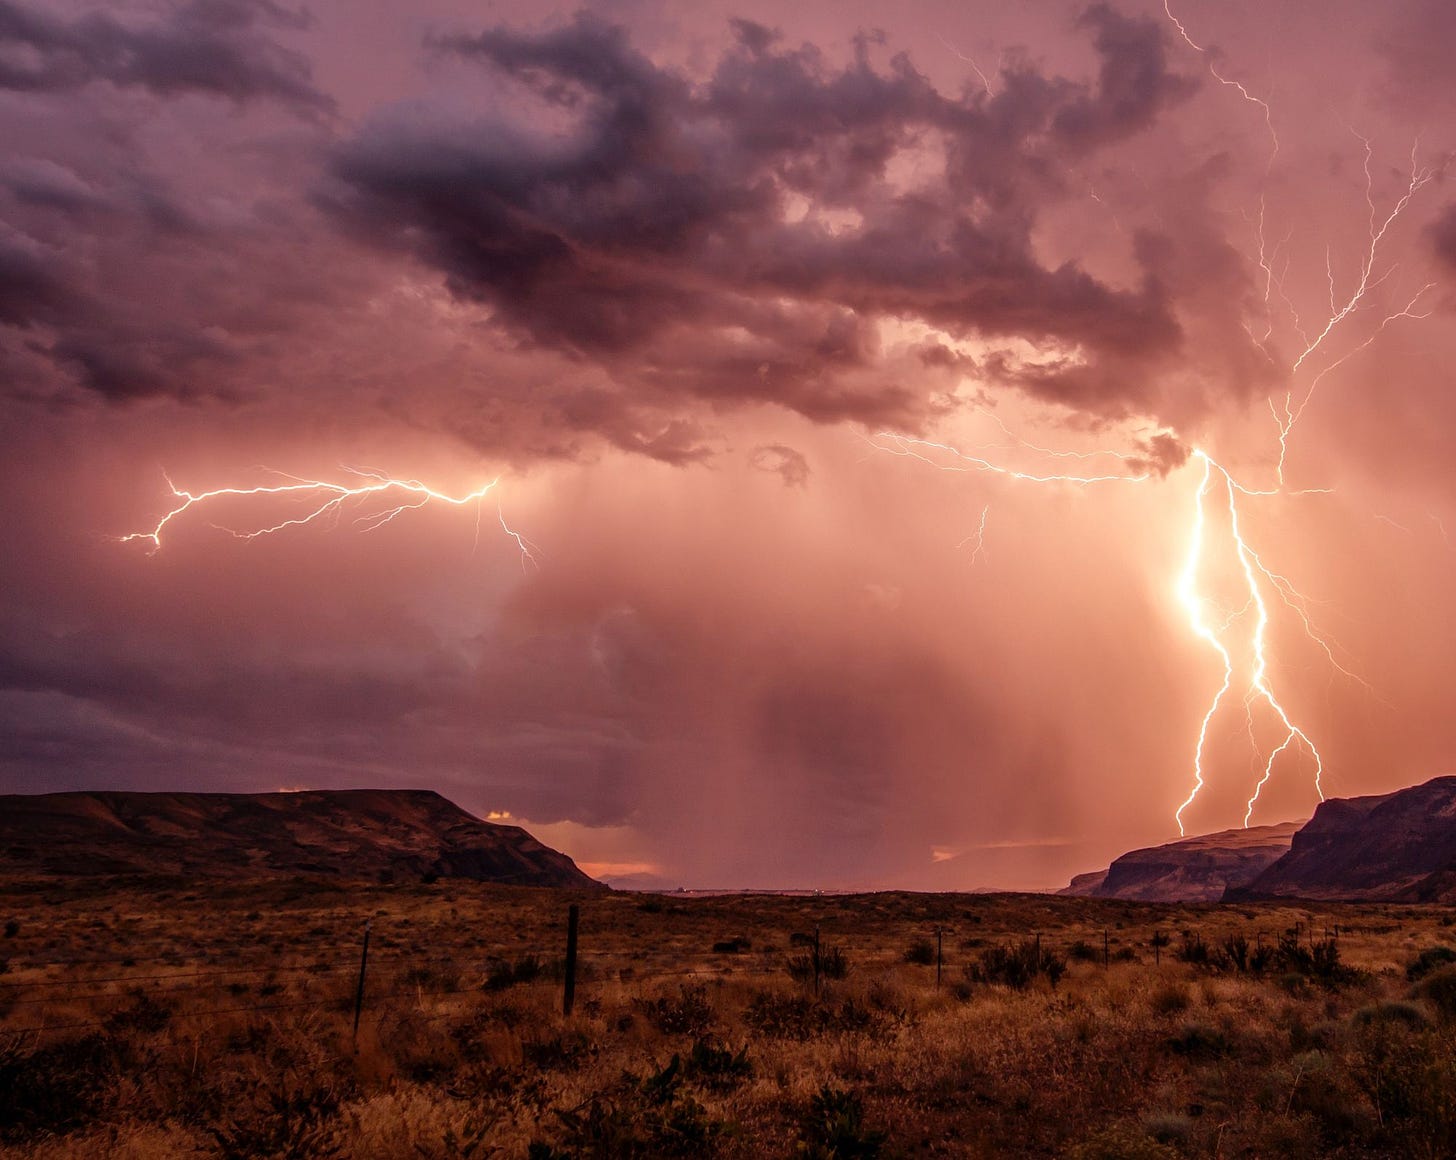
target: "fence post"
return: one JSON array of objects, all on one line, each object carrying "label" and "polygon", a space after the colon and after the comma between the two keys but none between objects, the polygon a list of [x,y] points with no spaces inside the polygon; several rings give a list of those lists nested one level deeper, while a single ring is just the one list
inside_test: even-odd
[{"label": "fence post", "polygon": [[1108,932],[1105,927],[1103,932],[1104,954],[1104,969],[1106,970],[1109,965],[1109,953]]},{"label": "fence post", "polygon": [[352,1039],[355,1050],[357,1050],[357,1036],[362,1010],[367,964],[367,958],[372,924],[372,920],[366,920],[356,989],[352,1035]]},{"label": "fence post", "polygon": [[936,929],[936,986],[937,990],[941,988],[942,972],[942,928],[938,926]]},{"label": "fence post", "polygon": [[563,1003],[563,1015],[569,1017],[573,1011],[575,990],[579,909],[578,904],[570,904],[568,911],[568,922]]},{"label": "fence post", "polygon": [[821,950],[820,937],[820,927],[816,924],[814,936],[813,961],[814,979],[814,989],[816,997],[820,994]]}]

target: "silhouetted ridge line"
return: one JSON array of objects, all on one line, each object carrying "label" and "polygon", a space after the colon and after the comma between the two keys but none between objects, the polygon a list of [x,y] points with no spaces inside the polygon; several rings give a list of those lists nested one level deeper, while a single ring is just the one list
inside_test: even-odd
[{"label": "silhouetted ridge line", "polygon": [[605,889],[565,855],[542,844],[520,827],[481,821],[434,791],[356,789],[250,794],[103,791],[0,796],[0,873],[67,876],[148,875],[224,878],[314,874],[389,882],[458,878],[513,885]]}]

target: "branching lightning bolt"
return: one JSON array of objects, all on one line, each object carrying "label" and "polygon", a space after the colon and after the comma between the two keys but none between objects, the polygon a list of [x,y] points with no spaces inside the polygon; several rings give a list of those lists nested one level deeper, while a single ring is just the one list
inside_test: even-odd
[{"label": "branching lightning bolt", "polygon": [[[1231,474],[1202,450],[1195,450],[1193,460],[1202,465],[1202,477],[1197,490],[1185,563],[1176,586],[1176,594],[1187,615],[1190,630],[1219,656],[1223,678],[1201,721],[1194,756],[1194,785],[1174,815],[1181,835],[1186,833],[1183,816],[1206,784],[1205,765],[1209,729],[1231,689],[1238,666],[1225,638],[1252,609],[1255,622],[1247,637],[1250,665],[1245,708],[1253,740],[1253,704],[1263,701],[1284,731],[1281,741],[1268,755],[1260,778],[1247,801],[1243,824],[1250,825],[1256,805],[1280,755],[1296,745],[1308,753],[1314,764],[1313,783],[1317,796],[1323,801],[1324,757],[1305,731],[1294,722],[1270,683],[1268,634],[1271,618],[1263,580],[1296,615],[1305,631],[1337,671],[1364,684],[1360,678],[1339,663],[1330,644],[1315,631],[1307,611],[1307,602],[1287,578],[1267,567],[1244,538],[1240,518],[1238,495],[1263,495],[1240,485]],[[1225,496],[1231,543],[1247,592],[1244,604],[1216,626],[1207,617],[1207,599],[1200,590],[1198,578],[1205,556],[1208,498],[1217,487]]]},{"label": "branching lightning bolt", "polygon": [[[1332,646],[1312,627],[1307,601],[1286,577],[1267,567],[1245,539],[1240,528],[1239,495],[1309,494],[1286,489],[1285,471],[1291,435],[1325,378],[1371,344],[1396,320],[1427,317],[1417,309],[1434,284],[1422,285],[1400,307],[1387,312],[1356,344],[1334,358],[1324,350],[1348,320],[1367,306],[1370,293],[1394,274],[1396,266],[1382,263],[1382,246],[1419,191],[1437,175],[1434,170],[1419,163],[1419,139],[1411,147],[1409,176],[1406,187],[1383,215],[1377,207],[1372,170],[1372,141],[1357,133],[1363,147],[1368,237],[1352,286],[1345,293],[1339,292],[1330,248],[1326,248],[1327,317],[1311,335],[1284,287],[1290,258],[1277,275],[1274,267],[1293,230],[1270,251],[1266,242],[1266,195],[1261,183],[1257,216],[1258,263],[1264,277],[1265,334],[1249,336],[1272,361],[1267,345],[1273,333],[1272,295],[1276,292],[1288,310],[1302,347],[1287,369],[1288,383],[1281,404],[1268,400],[1278,439],[1275,489],[1253,490],[1238,484],[1230,473],[1200,450],[1194,457],[1203,464],[1203,478],[1197,492],[1186,563],[1176,588],[1193,633],[1216,651],[1223,665],[1223,680],[1203,718],[1195,751],[1193,789],[1175,814],[1180,833],[1184,832],[1183,815],[1203,788],[1208,729],[1230,689],[1237,668],[1224,636],[1252,610],[1255,619],[1247,642],[1251,667],[1245,709],[1255,750],[1253,706],[1261,701],[1276,717],[1284,735],[1269,754],[1246,806],[1243,825],[1247,825],[1281,755],[1292,749],[1306,750],[1313,762],[1314,789],[1323,801],[1324,758],[1306,733],[1294,723],[1270,686],[1268,634],[1270,619],[1265,583],[1296,616],[1335,671],[1369,686],[1337,660]],[[1231,539],[1247,592],[1247,601],[1217,628],[1209,624],[1196,580],[1204,550],[1206,522],[1205,504],[1215,485],[1215,472],[1222,477]],[[1211,52],[1195,41],[1171,8],[1171,0],[1164,0],[1165,12],[1181,40],[1206,59],[1210,75],[1260,110],[1271,145],[1264,176],[1266,184],[1281,149],[1270,104],[1218,70]],[[1321,362],[1301,392],[1295,385],[1297,378]]]},{"label": "branching lightning bolt", "polygon": [[[183,489],[167,478],[168,486],[177,502],[150,530],[133,532],[117,537],[120,542],[148,542],[152,554],[161,550],[164,535],[190,511],[230,499],[266,500],[272,498],[292,499],[303,503],[304,513],[247,530],[220,528],[238,539],[251,540],[323,521],[339,519],[347,505],[382,501],[384,506],[362,511],[353,521],[360,530],[374,530],[411,511],[436,503],[459,508],[482,503],[498,486],[499,476],[472,490],[456,495],[433,488],[417,479],[392,477],[373,469],[345,468],[344,472],[358,482],[343,483],[272,472],[286,482],[248,487],[225,487],[195,492]],[[508,526],[503,513],[497,504],[498,519],[506,535],[513,539],[520,550],[523,568],[538,565],[531,542]]]}]

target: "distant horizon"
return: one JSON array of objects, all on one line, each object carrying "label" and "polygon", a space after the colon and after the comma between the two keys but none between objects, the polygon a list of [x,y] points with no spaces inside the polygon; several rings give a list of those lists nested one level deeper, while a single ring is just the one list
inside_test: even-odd
[{"label": "distant horizon", "polygon": [[[885,893],[966,894],[1001,893],[1056,894],[1076,879],[1105,872],[1105,866],[1074,872],[1061,884],[946,884],[921,886],[863,881],[824,885],[801,883],[738,885],[678,882],[648,869],[621,869],[620,864],[596,863],[579,858],[569,849],[542,843],[569,856],[582,872],[613,889],[652,894],[681,894],[707,896],[746,894],[801,896]],[[476,814],[438,790],[425,786],[397,787],[377,785],[353,785],[333,787],[298,786],[267,790],[206,790],[182,789],[122,790],[95,787],[47,791],[40,794],[134,794],[260,797],[309,793],[327,794],[418,793],[440,797],[480,821],[523,829],[538,841],[542,840],[528,819]],[[1246,831],[1253,833],[1308,824],[1309,817],[1187,835],[1144,847],[1130,847],[1107,859],[1108,864],[1125,854]],[[1407,788],[1423,785],[1453,775],[1438,775]]]}]

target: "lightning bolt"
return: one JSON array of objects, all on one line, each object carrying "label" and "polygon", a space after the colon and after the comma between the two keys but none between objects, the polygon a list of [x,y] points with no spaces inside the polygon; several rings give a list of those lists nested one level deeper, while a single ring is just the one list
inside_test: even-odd
[{"label": "lightning bolt", "polygon": [[[1237,682],[1245,689],[1244,707],[1255,752],[1255,708],[1272,717],[1281,737],[1262,762],[1257,782],[1245,804],[1244,826],[1251,824],[1260,796],[1283,758],[1292,752],[1305,753],[1312,764],[1314,793],[1323,801],[1324,755],[1278,695],[1271,676],[1271,604],[1287,607],[1336,671],[1364,684],[1360,678],[1339,662],[1333,645],[1318,632],[1309,613],[1309,601],[1288,578],[1267,565],[1245,536],[1241,504],[1270,497],[1326,494],[1329,489],[1259,489],[1246,486],[1204,449],[1193,449],[1189,463],[1200,472],[1189,520],[1190,535],[1183,565],[1175,583],[1175,596],[1185,615],[1190,632],[1217,657],[1222,675],[1219,686],[1203,713],[1194,746],[1193,785],[1174,815],[1181,835],[1186,833],[1184,817],[1207,783],[1209,735]],[[914,458],[942,471],[990,473],[1028,484],[1061,484],[1082,487],[1114,483],[1145,484],[1153,478],[1149,473],[1083,474],[1021,469],[961,449],[954,444],[889,432],[879,432],[871,444],[885,453]],[[1242,581],[1241,603],[1217,616],[1201,582],[1211,552],[1209,506],[1221,498],[1227,526],[1227,552]],[[1051,461],[1107,455],[1127,464],[1138,457],[1110,450],[1089,453],[1051,449],[1018,436],[995,415],[982,411],[997,427],[1007,442]],[[957,546],[975,543],[973,562],[983,549],[988,505],[982,509],[979,529]]]},{"label": "lightning bolt", "polygon": [[[247,487],[230,486],[195,492],[179,487],[164,475],[171,493],[177,501],[149,530],[132,532],[115,538],[120,543],[148,542],[150,555],[162,550],[164,534],[191,511],[232,499],[253,500],[286,499],[301,502],[303,512],[270,524],[263,524],[244,530],[213,525],[239,539],[251,540],[324,521],[337,521],[351,503],[363,509],[353,522],[362,531],[374,530],[409,512],[434,504],[458,507],[477,505],[477,539],[479,531],[479,504],[498,487],[498,476],[472,490],[452,495],[412,478],[396,478],[369,468],[342,468],[351,482],[306,478],[269,470],[285,482]],[[497,510],[499,524],[520,550],[523,567],[539,567],[532,542],[509,526],[498,503]],[[368,506],[377,500],[382,506]]]},{"label": "lightning bolt", "polygon": [[1194,459],[1202,463],[1203,473],[1197,494],[1188,552],[1177,585],[1177,597],[1187,612],[1191,631],[1219,655],[1223,669],[1222,683],[1202,719],[1196,744],[1194,762],[1194,787],[1174,815],[1181,835],[1186,835],[1182,815],[1192,804],[1205,785],[1204,760],[1208,730],[1232,684],[1234,668],[1233,660],[1219,633],[1214,631],[1205,618],[1205,601],[1198,588],[1197,579],[1204,552],[1206,517],[1204,501],[1212,484],[1213,461],[1199,451]]},{"label": "lightning bolt", "polygon": [[970,562],[973,566],[983,554],[986,526],[990,505],[986,503],[981,511],[977,530],[971,535],[966,537],[957,547],[962,547],[973,541],[975,545],[970,558]]},{"label": "lightning bolt", "polygon": [[996,93],[994,86],[986,73],[973,58],[963,53],[943,37],[938,37],[945,48],[964,63],[969,64],[979,78],[986,93],[989,97],[994,97]]},{"label": "lightning bolt", "polygon": [[[1177,598],[1187,614],[1190,631],[1218,655],[1222,669],[1222,682],[1203,715],[1195,748],[1193,788],[1174,815],[1181,834],[1186,834],[1183,817],[1206,784],[1205,767],[1208,731],[1230,691],[1239,668],[1225,639],[1252,610],[1253,622],[1245,644],[1250,660],[1245,708],[1253,741],[1252,705],[1262,701],[1283,729],[1282,739],[1265,760],[1263,772],[1246,803],[1243,825],[1249,826],[1260,795],[1273,774],[1276,760],[1293,746],[1306,751],[1313,763],[1313,785],[1318,798],[1323,801],[1324,756],[1277,696],[1269,676],[1269,631],[1271,618],[1266,586],[1294,611],[1307,634],[1336,670],[1370,688],[1364,681],[1338,662],[1331,644],[1315,631],[1307,611],[1308,602],[1287,578],[1267,567],[1245,538],[1241,525],[1239,497],[1278,494],[1254,491],[1240,485],[1225,468],[1200,449],[1193,452],[1194,461],[1202,464],[1202,478],[1195,494],[1188,550],[1176,587]],[[1198,578],[1204,562],[1207,521],[1206,504],[1216,491],[1222,491],[1225,500],[1231,546],[1244,583],[1246,602],[1215,628],[1206,614],[1207,600],[1199,589]]]},{"label": "lightning bolt", "polygon": [[[886,443],[870,443],[878,450],[922,461],[940,470],[963,472],[985,472],[1033,483],[1062,483],[1085,485],[1107,483],[1142,483],[1152,477],[1146,472],[1134,475],[1124,474],[1083,475],[1054,473],[1042,474],[1018,470],[962,451],[952,445],[882,430],[874,437]],[[1030,444],[1024,444],[1034,450],[1043,450]]]}]

